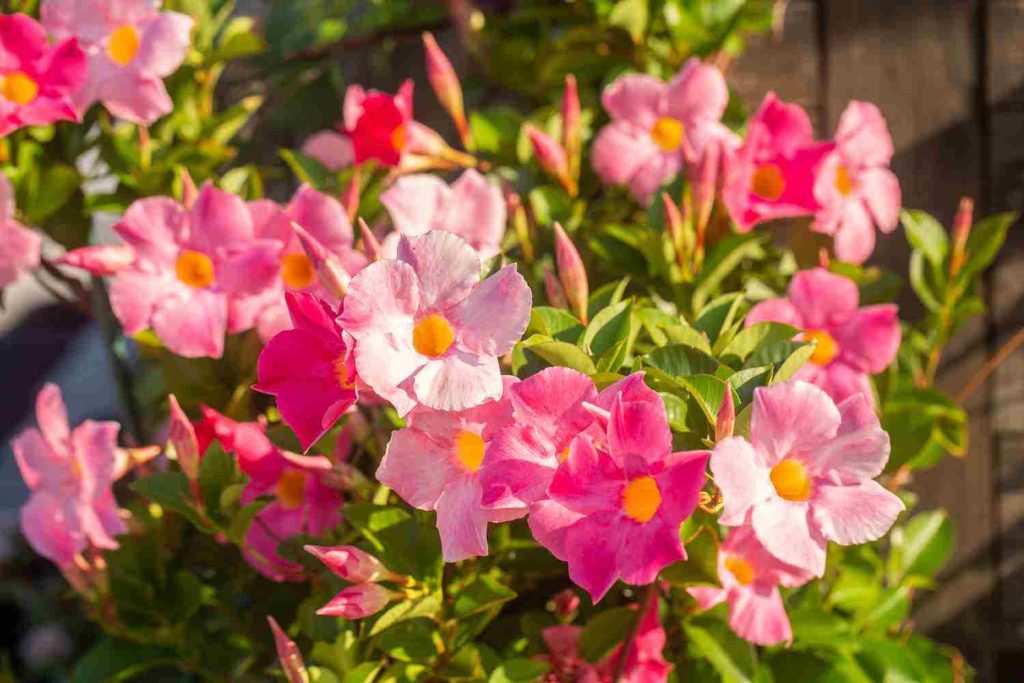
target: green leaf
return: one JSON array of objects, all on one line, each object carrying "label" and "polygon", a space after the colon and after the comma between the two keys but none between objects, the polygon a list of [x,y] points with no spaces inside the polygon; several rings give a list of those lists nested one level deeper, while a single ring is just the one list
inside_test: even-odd
[{"label": "green leaf", "polygon": [[372,683],[383,667],[383,662],[365,662],[346,672],[342,683]]},{"label": "green leaf", "polygon": [[172,650],[154,645],[131,642],[107,637],[102,640],[88,651],[77,663],[71,677],[71,683],[104,683],[129,680],[135,676],[155,667],[174,664],[178,659]]},{"label": "green leaf", "polygon": [[738,324],[736,319],[744,300],[743,293],[734,293],[721,296],[706,305],[700,312],[693,324],[694,328],[702,332],[712,341],[716,342],[722,336],[726,335],[734,326]]},{"label": "green leaf", "polygon": [[42,223],[55,214],[68,202],[78,189],[81,182],[81,177],[75,168],[66,164],[58,164],[47,167],[41,176],[38,186],[25,203],[20,207],[25,214],[30,224],[37,225]]},{"label": "green leaf", "polygon": [[791,341],[800,331],[787,324],[772,322],[762,322],[745,328],[737,333],[721,350],[718,355],[723,357],[734,356],[742,362],[760,346],[780,342]]},{"label": "green leaf", "polygon": [[942,305],[937,294],[929,282],[925,266],[925,257],[922,251],[914,251],[911,255],[909,270],[909,276],[912,288],[923,305],[930,311],[937,312],[942,309]]},{"label": "green leaf", "polygon": [[378,556],[389,569],[421,578],[434,578],[440,569],[441,559],[439,539],[433,521],[433,515],[422,513],[414,515],[403,507],[375,505],[370,503],[355,503],[345,506],[345,518],[373,544]]},{"label": "green leaf", "polygon": [[244,506],[233,517],[225,533],[229,539],[237,545],[242,546],[251,525],[260,511],[268,505],[272,501],[268,498],[258,499]]},{"label": "green leaf", "polygon": [[647,27],[649,16],[648,0],[619,0],[613,8],[609,16],[610,25],[619,27],[629,33],[635,43],[639,44],[643,39]]},{"label": "green leaf", "polygon": [[456,618],[462,619],[493,608],[511,600],[517,596],[515,592],[492,577],[487,575],[476,576],[468,585],[458,588],[453,608]]},{"label": "green leaf", "polygon": [[197,528],[206,533],[210,533],[216,529],[210,522],[191,501],[191,493],[188,479],[182,474],[178,472],[162,472],[147,476],[132,483],[130,488],[160,505],[164,508],[181,515],[193,523]]},{"label": "green leaf", "polygon": [[621,607],[600,612],[588,621],[580,636],[579,649],[581,658],[591,662],[600,661],[626,638],[633,630],[638,617],[636,610],[626,607]]},{"label": "green leaf", "polygon": [[297,151],[284,149],[278,153],[301,182],[307,183],[318,189],[323,190],[331,187],[334,182],[334,176],[318,161]]},{"label": "green leaf", "polygon": [[922,252],[927,259],[932,265],[937,267],[942,265],[949,251],[949,240],[945,229],[936,219],[922,211],[905,209],[900,212],[901,219],[908,241],[913,248]]},{"label": "green leaf", "polygon": [[267,48],[262,38],[254,30],[255,20],[251,17],[234,17],[225,27],[216,48],[207,57],[207,62],[211,64],[237,59],[259,53]]},{"label": "green leaf", "polygon": [[693,304],[695,309],[700,309],[712,296],[725,279],[746,259],[756,259],[764,257],[763,238],[750,235],[735,235],[718,242],[711,251],[694,283]]},{"label": "green leaf", "polygon": [[[381,629],[375,624],[370,635],[378,634],[377,645],[382,652],[395,659],[410,662],[430,662],[438,656],[441,639],[437,625],[431,620],[422,617],[422,613],[415,618],[405,616]],[[390,614],[391,610],[385,614]]]},{"label": "green leaf", "polygon": [[532,309],[528,331],[544,335],[557,340],[575,344],[579,339],[584,327],[577,318],[567,311],[550,307],[540,306]]},{"label": "green leaf", "polygon": [[528,683],[541,680],[550,668],[546,662],[523,658],[521,659],[512,659],[504,662],[493,670],[487,683]]},{"label": "green leaf", "polygon": [[632,323],[632,300],[626,300],[605,308],[598,312],[589,323],[581,340],[582,347],[592,355],[600,355],[617,344],[628,339],[631,333]]},{"label": "green leaf", "polygon": [[709,527],[704,527],[688,540],[684,539],[687,559],[673,564],[661,571],[660,578],[669,582],[675,586],[684,588],[693,585],[719,585],[717,565],[719,542],[716,532]]},{"label": "green leaf", "polygon": [[756,668],[755,649],[749,644],[735,636],[723,622],[702,619],[684,625],[687,641],[690,649],[708,661],[721,677],[722,681],[730,683],[747,683],[753,679]]},{"label": "green leaf", "polygon": [[1005,240],[1009,227],[1017,220],[1018,214],[1014,213],[1001,213],[984,219],[973,226],[969,235],[966,249],[967,253],[967,259],[957,279],[961,283],[968,282],[992,263],[999,252]]},{"label": "green leaf", "polygon": [[[309,666],[307,670],[310,683],[338,683],[338,678],[334,673],[327,669],[315,666]],[[346,675],[346,682],[348,679]]]},{"label": "green leaf", "polygon": [[949,559],[955,546],[955,532],[946,512],[940,509],[921,513],[914,516],[904,524],[893,529],[891,536],[891,545],[886,568],[888,580],[892,584],[900,583],[909,576],[918,576],[930,578],[936,574]]},{"label": "green leaf", "polygon": [[519,344],[522,350],[536,355],[551,365],[571,368],[589,375],[595,373],[597,369],[593,361],[584,351],[574,344],[550,339],[542,335],[534,335]]},{"label": "green leaf", "polygon": [[227,487],[234,482],[237,472],[235,457],[224,452],[218,444],[213,444],[201,460],[198,477],[200,490],[206,509],[211,514],[219,515],[221,508],[220,503],[222,494]]},{"label": "green leaf", "polygon": [[696,400],[710,425],[715,424],[718,411],[725,394],[726,382],[712,375],[703,374],[686,377],[679,377],[678,379]]},{"label": "green leaf", "polygon": [[403,600],[383,612],[374,623],[368,635],[373,636],[380,633],[401,622],[412,619],[433,616],[441,610],[441,599],[439,594],[432,593],[418,598]]},{"label": "green leaf", "polygon": [[712,375],[719,369],[719,362],[711,356],[693,347],[679,344],[673,344],[656,349],[644,357],[644,363],[657,368],[674,377],[682,377],[703,374]]}]

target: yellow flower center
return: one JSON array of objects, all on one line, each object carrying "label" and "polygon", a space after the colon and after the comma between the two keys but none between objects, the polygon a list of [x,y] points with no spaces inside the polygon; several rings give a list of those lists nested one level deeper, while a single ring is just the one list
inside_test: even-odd
[{"label": "yellow flower center", "polygon": [[557,459],[559,463],[565,462],[568,458],[570,453],[570,446],[566,446],[562,451],[557,454]]},{"label": "yellow flower center", "polygon": [[473,431],[463,430],[457,433],[455,440],[455,455],[460,464],[470,473],[474,473],[478,471],[482,463],[485,452],[485,443],[482,437]]},{"label": "yellow flower center", "polygon": [[178,279],[187,285],[197,289],[205,288],[212,284],[215,278],[214,266],[212,260],[206,255],[200,252],[191,250],[185,250],[178,256],[175,266],[175,271]]},{"label": "yellow flower center", "polygon": [[283,471],[277,483],[276,491],[278,500],[284,509],[293,510],[299,508],[304,502],[307,475],[303,470],[288,468]]},{"label": "yellow flower center", "polygon": [[770,479],[780,497],[789,501],[802,501],[808,499],[811,494],[811,482],[806,472],[804,465],[798,461],[787,457],[773,467],[770,473]]},{"label": "yellow flower center", "polygon": [[834,182],[835,188],[841,195],[846,196],[852,192],[853,188],[853,182],[850,176],[847,168],[843,165],[839,165],[836,169],[836,174]]},{"label": "yellow flower center", "polygon": [[669,152],[676,151],[681,146],[684,128],[682,122],[676,119],[662,116],[657,120],[651,130],[650,134],[655,143],[664,151]]},{"label": "yellow flower center", "polygon": [[355,388],[354,382],[350,377],[349,368],[346,362],[346,356],[343,354],[334,361],[333,366],[336,378],[340,387],[346,390],[351,390]]},{"label": "yellow flower center", "polygon": [[390,134],[390,142],[394,150],[399,151],[403,150],[407,142],[406,135],[406,126],[403,124],[396,127]]},{"label": "yellow flower center", "polygon": [[806,330],[803,336],[806,341],[812,341],[816,342],[816,347],[810,358],[811,362],[820,366],[825,366],[829,364],[837,354],[839,349],[837,342],[826,330]]},{"label": "yellow flower center", "polygon": [[622,507],[626,516],[640,523],[645,523],[652,519],[660,507],[662,500],[659,488],[654,478],[649,476],[642,476],[634,479],[625,486],[622,493]]},{"label": "yellow flower center", "polygon": [[416,322],[413,331],[413,346],[418,353],[434,358],[440,357],[446,353],[454,341],[454,334],[450,323],[442,316],[438,314],[431,314]]},{"label": "yellow flower center", "polygon": [[751,178],[751,192],[761,198],[770,201],[775,201],[780,198],[784,191],[786,184],[784,176],[778,165],[772,164],[765,164],[758,167],[754,172]]},{"label": "yellow flower center", "polygon": [[0,77],[0,96],[9,101],[22,106],[29,104],[38,96],[39,86],[35,80],[23,72],[15,71]]},{"label": "yellow flower center", "polygon": [[311,286],[315,281],[316,273],[309,258],[303,253],[295,252],[286,254],[281,258],[281,277],[286,287],[295,290],[302,290]]},{"label": "yellow flower center", "polygon": [[726,569],[733,575],[737,582],[744,586],[749,585],[755,578],[755,571],[753,567],[749,562],[742,558],[734,555],[726,556],[724,563]]},{"label": "yellow flower center", "polygon": [[109,56],[114,63],[122,67],[130,63],[135,57],[140,46],[140,40],[136,30],[132,25],[127,24],[117,27],[110,35],[107,50]]}]

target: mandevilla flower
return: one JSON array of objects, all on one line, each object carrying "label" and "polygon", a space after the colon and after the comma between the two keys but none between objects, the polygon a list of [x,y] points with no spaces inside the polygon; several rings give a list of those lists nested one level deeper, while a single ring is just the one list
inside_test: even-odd
[{"label": "mandevilla flower", "polygon": [[854,101],[849,103],[840,118],[835,137],[835,150],[823,160],[814,188],[814,193],[822,208],[816,214],[813,230],[834,236],[834,250],[839,259],[858,264],[864,262],[873,252],[875,244],[875,223],[884,233],[892,232],[898,226],[901,195],[899,181],[888,168],[893,155],[893,144],[885,120],[877,107],[870,103]]},{"label": "mandevilla flower", "polygon": [[[571,442],[568,457],[559,466],[548,489],[549,498],[532,504],[528,520],[535,539],[568,564],[570,578],[590,593],[595,602],[605,595],[617,578],[634,585],[651,583],[662,568],[687,556],[679,537],[679,525],[694,512],[704,479],[704,470],[708,455],[706,451],[672,452],[672,437],[662,399],[643,384],[641,373],[636,373],[614,385],[609,411],[602,416],[600,434],[583,433]],[[599,406],[592,410],[603,413]]]},{"label": "mandevilla flower", "polygon": [[330,130],[323,130],[315,133],[305,140],[301,148],[302,153],[316,160],[328,170],[334,172],[339,171],[352,165],[355,160],[353,145],[351,139],[346,135]]},{"label": "mandevilla flower", "polygon": [[724,601],[728,603],[730,628],[741,637],[755,644],[764,646],[792,642],[792,631],[778,586],[795,587],[802,585],[813,577],[805,570],[785,564],[774,557],[763,547],[750,527],[741,527],[731,531],[719,549],[717,564],[721,587],[697,586],[687,589],[703,609],[708,609]]},{"label": "mandevilla flower", "polygon": [[11,446],[23,478],[32,494],[20,513],[21,528],[27,540],[36,552],[62,567],[68,565],[89,546],[106,550],[119,548],[114,536],[125,533],[126,528],[112,490],[112,483],[119,476],[117,438],[120,426],[116,423],[87,420],[71,431],[59,387],[47,383],[36,397],[37,428],[28,428],[12,440]]},{"label": "mandevilla flower", "polygon": [[159,3],[149,0],[44,0],[40,9],[43,25],[56,39],[76,36],[86,51],[89,61],[88,77],[85,83],[74,95],[75,106],[81,114],[97,100],[116,117],[146,126],[172,110],[173,103],[162,81],[176,71],[183,62],[189,47],[193,19],[180,12],[158,12]]},{"label": "mandevilla flower", "polygon": [[15,204],[13,187],[5,174],[0,173],[0,291],[40,265],[41,236],[24,226],[15,219]]},{"label": "mandevilla flower", "polygon": [[483,506],[480,472],[488,445],[499,431],[512,423],[513,417],[508,392],[516,379],[507,376],[504,380],[505,396],[468,409],[454,412],[417,408],[408,415],[408,426],[393,433],[376,475],[381,483],[391,488],[409,504],[419,509],[436,510],[443,557],[449,563],[487,554],[487,526],[489,522],[505,522],[522,515],[521,510],[490,509]]},{"label": "mandevilla flower", "polygon": [[72,94],[86,79],[87,64],[85,55],[75,38],[69,37],[59,41],[51,47],[44,29],[39,23],[24,14],[0,14],[0,138],[24,126],[43,126],[59,121],[76,121],[80,119],[71,101]]},{"label": "mandevilla flower", "polygon": [[602,103],[612,120],[597,136],[592,151],[592,165],[602,181],[609,184],[627,184],[636,201],[646,205],[655,191],[677,175],[685,162],[694,163],[702,156],[705,146],[714,140],[731,140],[734,136],[720,122],[728,102],[728,88],[720,70],[691,57],[674,78],[667,84],[652,76],[641,74],[627,74],[616,79],[602,94]]},{"label": "mandevilla flower", "polygon": [[432,231],[420,236],[400,238],[397,260],[383,260],[372,263],[352,278],[339,321],[343,329],[355,338],[354,357],[360,379],[404,415],[418,404],[439,410],[462,410],[502,395],[502,383],[498,357],[509,352],[525,331],[529,319],[532,295],[523,277],[509,264],[481,283],[479,258],[471,246],[451,232]]},{"label": "mandevilla flower", "polygon": [[396,232],[385,241],[385,252],[394,257],[399,235],[414,236],[433,230],[445,230],[459,235],[475,249],[481,259],[488,259],[500,253],[506,225],[506,205],[500,189],[474,169],[468,169],[450,186],[434,175],[414,174],[401,177],[388,189],[380,195],[380,200],[390,216]]},{"label": "mandevilla flower", "polygon": [[880,373],[893,362],[899,349],[901,333],[896,304],[883,304],[858,308],[859,294],[856,284],[847,278],[833,274],[821,267],[797,273],[790,282],[788,298],[766,300],[753,307],[746,318],[746,326],[769,321],[788,324],[803,330],[800,338],[817,343],[809,362],[799,369],[794,378],[815,384],[837,402],[859,393],[873,404],[874,398],[869,375]]},{"label": "mandevilla flower", "polygon": [[736,436],[717,443],[711,458],[711,471],[725,501],[720,523],[727,526],[751,525],[758,541],[777,559],[821,577],[824,573],[827,541],[850,545],[876,540],[886,533],[904,507],[900,499],[872,479],[882,472],[889,457],[890,443],[866,397],[859,392],[837,405],[821,389],[800,380],[755,389],[751,422],[751,441]]},{"label": "mandevilla flower", "polygon": [[412,121],[412,106],[413,82],[407,79],[401,86],[396,94],[392,95],[374,90],[366,91],[359,85],[352,85],[347,89],[343,106],[343,120],[345,131],[352,143],[355,162],[360,163],[371,159],[389,167],[398,166],[409,141],[409,125]]}]

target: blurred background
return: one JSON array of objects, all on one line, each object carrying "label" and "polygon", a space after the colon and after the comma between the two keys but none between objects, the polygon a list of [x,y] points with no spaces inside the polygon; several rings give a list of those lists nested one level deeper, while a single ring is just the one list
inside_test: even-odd
[{"label": "blurred background", "polygon": [[[339,120],[341,95],[349,82],[392,91],[407,77],[417,80],[416,117],[455,139],[450,125],[426,87],[419,34],[433,30],[464,81],[468,109],[484,111],[495,134],[514,140],[518,131],[501,131],[503,106],[526,110],[555,105],[537,94],[554,92],[568,70],[578,74],[585,94],[596,96],[602,81],[663,55],[716,54],[734,90],[730,108],[754,109],[768,89],[807,108],[820,135],[830,134],[849,99],[876,102],[886,117],[897,148],[893,168],[901,181],[905,206],[929,211],[948,225],[962,195],[976,199],[976,216],[1024,208],[1024,0],[530,0],[246,0],[233,11],[253,17],[266,42],[263,52],[230,67],[217,94],[226,104],[255,93],[267,99],[245,133],[237,162],[257,165],[276,199],[290,194],[290,175],[278,158],[278,148],[296,149],[310,133],[333,126]],[[912,486],[927,507],[945,506],[956,524],[958,547],[938,589],[915,595],[917,622],[922,630],[961,649],[984,680],[1017,680],[1024,667],[1024,353],[1013,354],[967,402],[971,439],[966,456],[918,474]],[[41,283],[28,278],[4,292],[0,332],[0,560],[10,560],[0,596],[0,642],[10,644],[18,661],[58,661],[82,644],[60,598],[60,577],[42,580],[51,599],[30,599],[18,577],[49,577],[47,563],[26,553],[17,528],[17,509],[27,497],[7,441],[32,420],[33,397],[45,380],[60,383],[74,423],[87,417],[126,419],[104,334],[89,318],[59,305]],[[1024,235],[1019,225],[1011,229],[1006,248],[985,281],[988,312],[962,332],[945,355],[940,384],[954,395],[1024,323]],[[905,277],[909,250],[901,231],[882,239],[873,262]],[[114,217],[99,215],[100,233]],[[45,626],[56,618],[66,625],[57,629]],[[630,39],[647,27],[644,41]]]}]

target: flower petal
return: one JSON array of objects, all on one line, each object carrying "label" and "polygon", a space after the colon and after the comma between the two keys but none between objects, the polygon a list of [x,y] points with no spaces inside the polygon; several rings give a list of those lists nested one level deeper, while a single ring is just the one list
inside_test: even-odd
[{"label": "flower petal", "polygon": [[820,389],[807,383],[795,381],[755,389],[751,431],[753,446],[765,460],[765,465],[770,468],[786,456],[804,453],[812,454],[834,438],[840,424],[840,414],[833,401]]},{"label": "flower petal", "polygon": [[710,458],[710,467],[716,485],[722,493],[724,507],[719,520],[723,525],[738,526],[746,522],[747,514],[751,507],[766,500],[773,490],[768,474],[767,468],[751,444],[741,437],[732,437],[717,443]]},{"label": "flower petal", "polygon": [[[429,360],[417,373],[412,383],[416,400],[425,406],[438,410],[463,410],[480,404],[488,400],[496,400],[501,397],[503,390],[500,368],[496,357],[476,355],[458,350],[436,360]],[[360,369],[360,375],[365,378]]]},{"label": "flower petal", "polygon": [[[518,272],[515,265],[510,264],[475,286],[453,312],[452,321],[456,326],[461,344],[474,353],[485,355],[500,356],[509,352],[522,337],[529,323],[532,301],[532,294],[526,281]],[[500,311],[501,315],[495,315],[495,311]]]},{"label": "flower petal", "polygon": [[462,471],[454,461],[451,444],[445,444],[416,429],[406,428],[395,431],[392,435],[383,458],[376,473],[376,477],[380,482],[396,491],[408,504],[420,509],[433,509],[447,486],[452,482],[464,476]]},{"label": "flower petal", "polygon": [[900,345],[902,335],[898,315],[898,307],[892,303],[865,307],[859,310],[842,326],[836,329],[834,333],[839,346],[841,358],[850,365],[866,373],[875,374],[882,372],[894,361]]},{"label": "flower petal", "polygon": [[767,550],[778,559],[799,568],[805,569],[816,576],[823,576],[826,557],[826,542],[816,526],[812,526],[809,505],[805,502],[790,502],[777,497],[773,497],[768,500],[752,507],[751,522],[758,539]]},{"label": "flower petal", "polygon": [[189,295],[170,298],[160,303],[152,316],[152,327],[166,347],[176,354],[188,358],[218,358],[222,357],[227,323],[227,301],[225,295],[205,290],[196,290]]},{"label": "flower petal", "polygon": [[437,526],[440,536],[444,562],[457,562],[471,557],[486,556],[488,552],[487,537],[488,514],[481,506],[481,492],[479,483],[475,478],[462,477],[447,484],[435,506],[437,513]]},{"label": "flower petal", "polygon": [[473,248],[460,237],[448,232],[435,230],[420,236],[402,237],[399,242],[398,259],[412,266],[417,275],[421,296],[421,308],[427,312],[448,310],[466,298],[474,286],[479,282],[481,266],[479,258]]},{"label": "flower petal", "polygon": [[658,117],[666,113],[666,97],[669,87],[660,80],[650,75],[631,73],[619,77],[604,89],[601,100],[604,108],[612,119],[625,120],[648,131],[654,124]]},{"label": "flower petal", "polygon": [[790,284],[788,294],[789,300],[799,312],[805,329],[821,329],[844,323],[856,312],[859,301],[859,294],[856,284],[848,278],[833,274],[823,268],[817,268],[799,272],[794,276]]},{"label": "flower petal", "polygon": [[813,516],[825,538],[843,545],[854,545],[876,540],[886,534],[905,507],[898,497],[873,480],[868,480],[852,486],[842,486],[822,485],[817,488],[811,506]]}]

